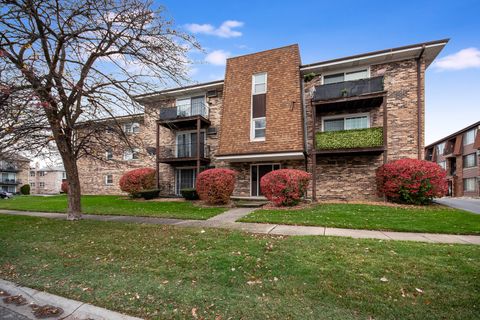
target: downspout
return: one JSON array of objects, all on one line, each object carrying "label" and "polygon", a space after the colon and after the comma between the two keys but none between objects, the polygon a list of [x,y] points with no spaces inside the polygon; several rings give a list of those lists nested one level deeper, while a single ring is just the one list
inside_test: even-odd
[{"label": "downspout", "polygon": [[300,78],[301,98],[302,117],[303,127],[303,137],[304,149],[303,151],[305,159],[305,171],[309,172],[308,171],[308,157],[307,130],[307,118],[305,102],[304,89],[304,82],[301,76]]},{"label": "downspout", "polygon": [[418,153],[417,155],[419,160],[421,160],[422,150],[422,137],[423,133],[422,120],[422,99],[421,74],[421,70],[422,60],[425,49],[425,45],[423,45],[421,51],[419,55],[416,59],[417,67],[417,130],[418,134],[417,139]]}]

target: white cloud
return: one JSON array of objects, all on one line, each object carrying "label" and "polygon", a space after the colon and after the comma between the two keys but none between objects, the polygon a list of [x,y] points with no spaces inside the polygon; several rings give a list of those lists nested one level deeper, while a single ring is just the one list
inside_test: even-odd
[{"label": "white cloud", "polygon": [[205,57],[205,62],[215,65],[224,65],[226,64],[226,60],[231,54],[230,52],[222,50],[215,50],[211,52]]},{"label": "white cloud", "polygon": [[480,68],[480,50],[476,48],[468,48],[460,50],[456,53],[449,55],[439,59],[434,63],[434,67],[439,70],[458,70],[472,68]]},{"label": "white cloud", "polygon": [[197,33],[202,34],[212,35],[224,38],[238,37],[242,36],[242,32],[235,30],[231,29],[241,27],[245,24],[239,21],[232,20],[225,21],[217,28],[210,24],[189,24],[185,25],[186,29],[191,32],[197,34]]}]

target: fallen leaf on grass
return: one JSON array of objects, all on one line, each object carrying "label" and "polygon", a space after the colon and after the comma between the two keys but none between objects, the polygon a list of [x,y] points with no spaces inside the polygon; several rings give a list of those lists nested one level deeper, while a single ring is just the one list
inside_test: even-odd
[{"label": "fallen leaf on grass", "polygon": [[386,277],[382,277],[381,279],[380,277],[380,281],[384,282],[388,282],[388,279]]},{"label": "fallen leaf on grass", "polygon": [[423,293],[423,290],[418,288],[415,288],[416,291],[420,293]]}]

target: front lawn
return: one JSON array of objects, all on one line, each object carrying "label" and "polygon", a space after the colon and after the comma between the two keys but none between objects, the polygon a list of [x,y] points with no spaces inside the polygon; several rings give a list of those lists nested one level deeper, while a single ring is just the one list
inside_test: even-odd
[{"label": "front lawn", "polygon": [[167,226],[108,223],[84,220],[76,222],[20,216],[0,216],[0,277],[24,285],[148,319],[475,319],[480,313],[480,246],[468,245],[450,245],[325,237],[275,237],[212,229],[187,229]]},{"label": "front lawn", "polygon": [[425,207],[399,207],[359,204],[320,204],[310,208],[295,210],[258,210],[239,220],[246,222],[255,222],[298,225],[320,226],[344,228],[359,229],[440,233],[465,234],[480,234],[480,216],[469,212],[437,205]]},{"label": "front lawn", "polygon": [[[142,216],[187,219],[207,219],[223,212],[228,208],[212,208],[195,206],[190,202],[135,201],[121,196],[112,196],[104,195],[100,196],[92,195],[84,195],[82,198],[82,207],[83,213],[89,214],[106,215],[119,215]],[[0,200],[0,209],[7,209],[27,211],[54,212],[66,212],[67,204],[67,199],[65,195],[59,195],[46,197],[36,196],[17,196],[12,199],[6,200]]]}]

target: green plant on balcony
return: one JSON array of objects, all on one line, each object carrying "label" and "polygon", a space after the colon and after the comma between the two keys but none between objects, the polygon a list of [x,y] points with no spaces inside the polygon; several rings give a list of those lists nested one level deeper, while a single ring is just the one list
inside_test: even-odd
[{"label": "green plant on balcony", "polygon": [[319,150],[344,149],[369,148],[376,147],[383,147],[383,127],[375,127],[373,128],[358,129],[338,131],[318,132],[316,135],[316,148]]}]

